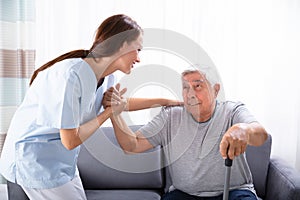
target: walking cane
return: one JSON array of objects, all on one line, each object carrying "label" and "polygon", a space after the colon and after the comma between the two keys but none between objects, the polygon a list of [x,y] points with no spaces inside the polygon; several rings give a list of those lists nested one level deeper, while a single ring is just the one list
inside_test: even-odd
[{"label": "walking cane", "polygon": [[231,159],[227,157],[225,160],[225,169],[226,167],[225,176],[225,180],[224,189],[223,196],[223,200],[228,200],[229,192],[230,181],[230,177],[231,171],[232,161]]}]

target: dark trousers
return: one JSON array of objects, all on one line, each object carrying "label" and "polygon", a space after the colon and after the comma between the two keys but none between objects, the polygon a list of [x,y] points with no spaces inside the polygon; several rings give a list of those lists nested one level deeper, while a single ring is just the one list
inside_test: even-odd
[{"label": "dark trousers", "polygon": [[[215,197],[201,197],[190,195],[179,190],[176,190],[169,192],[164,195],[161,200],[222,200],[224,196],[220,195]],[[250,191],[248,190],[233,190],[229,192],[229,196],[228,199],[231,200],[257,200],[256,196]]]}]

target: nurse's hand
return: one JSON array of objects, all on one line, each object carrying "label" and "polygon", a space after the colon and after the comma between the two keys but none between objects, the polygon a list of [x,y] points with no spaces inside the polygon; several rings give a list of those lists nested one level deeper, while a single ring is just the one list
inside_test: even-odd
[{"label": "nurse's hand", "polygon": [[111,105],[112,110],[112,114],[114,115],[118,115],[120,114],[125,110],[127,110],[127,101],[126,99],[122,99],[117,105],[113,104],[115,105]]},{"label": "nurse's hand", "polygon": [[105,92],[103,96],[102,103],[103,107],[105,108],[113,106],[117,106],[123,103],[125,99],[121,96],[128,90],[125,88],[120,91],[120,84],[118,83],[115,87],[111,87]]}]

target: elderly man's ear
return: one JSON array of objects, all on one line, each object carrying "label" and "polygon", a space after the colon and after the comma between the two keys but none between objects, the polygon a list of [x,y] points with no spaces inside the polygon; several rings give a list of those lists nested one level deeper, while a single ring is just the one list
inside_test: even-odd
[{"label": "elderly man's ear", "polygon": [[215,96],[216,98],[220,89],[220,84],[215,84],[214,86]]}]

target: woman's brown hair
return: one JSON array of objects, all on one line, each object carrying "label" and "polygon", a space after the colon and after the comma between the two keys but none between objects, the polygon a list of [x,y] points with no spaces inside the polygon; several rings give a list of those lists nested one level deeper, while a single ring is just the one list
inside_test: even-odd
[{"label": "woman's brown hair", "polygon": [[[73,58],[86,58],[87,56],[98,57],[103,57],[112,55],[120,49],[124,42],[128,42],[129,43],[137,38],[142,31],[140,26],[133,20],[129,17],[123,14],[119,14],[110,17],[103,21],[97,30],[94,42],[90,50],[85,50],[81,49],[68,52],[46,63],[36,70],[34,72],[31,78],[29,85],[31,85],[39,72],[44,70],[50,67],[56,63],[66,59]],[[118,41],[114,39],[113,45],[107,40],[113,36],[130,30],[130,34],[126,34],[126,36],[118,37]]]}]

